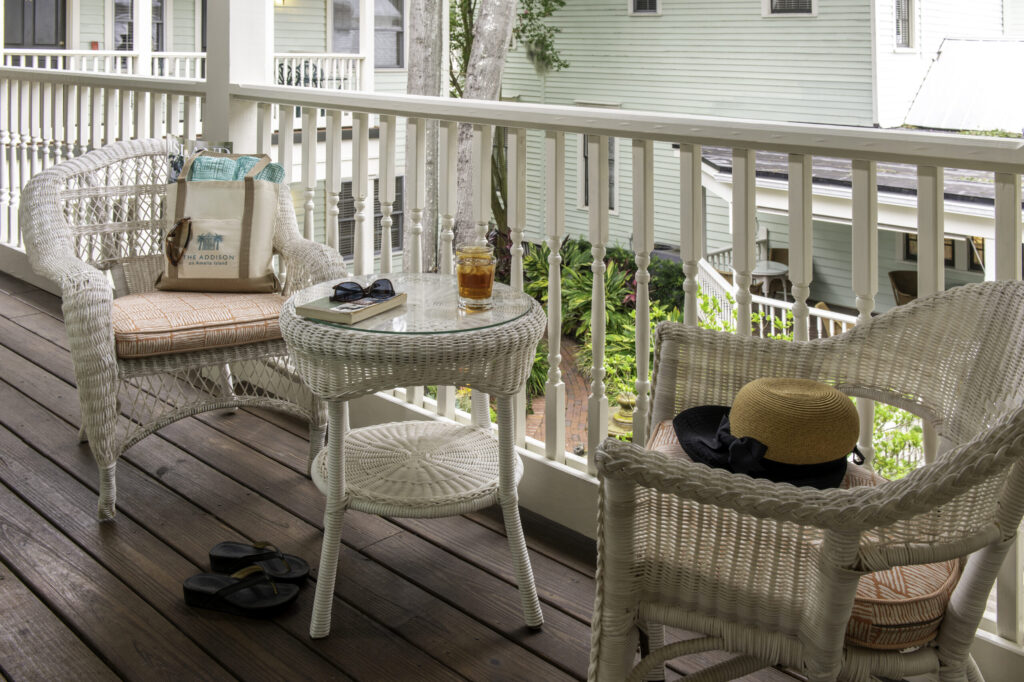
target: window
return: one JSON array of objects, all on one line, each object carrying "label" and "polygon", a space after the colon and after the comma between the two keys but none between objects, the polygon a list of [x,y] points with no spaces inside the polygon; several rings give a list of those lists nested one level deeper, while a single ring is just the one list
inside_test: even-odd
[{"label": "window", "polygon": [[968,240],[969,254],[969,270],[984,272],[984,239],[980,237],[970,237]]},{"label": "window", "polygon": [[[128,51],[135,49],[134,42],[134,0],[114,0],[114,10],[113,31],[114,49]],[[157,51],[164,51],[164,0],[152,0],[152,50]],[[205,21],[205,10],[203,17]]]},{"label": "window", "polygon": [[[918,261],[918,243],[916,234],[904,234],[903,237],[904,244],[903,255],[904,260],[909,261]],[[955,267],[955,248],[953,239],[948,238],[943,240],[943,254],[945,266],[951,268]]]},{"label": "window", "polygon": [[912,0],[895,0],[895,45],[899,48],[913,48],[912,23],[911,19],[912,13]]},{"label": "window", "polygon": [[776,15],[811,15],[816,14],[816,0],[764,0],[764,14],[769,16]]},{"label": "window", "polygon": [[134,49],[133,0],[114,0],[114,10],[113,31],[114,49],[119,50],[130,51]]},{"label": "window", "polygon": [[[343,257],[352,257],[354,252],[355,207],[352,192],[352,182],[342,182],[339,204],[338,226],[339,234],[339,251]],[[391,237],[392,249],[402,249],[403,224],[404,177],[396,177],[396,196],[391,215],[392,220]],[[379,253],[381,246],[381,223],[382,215],[379,197],[379,179],[373,179],[374,204],[374,254]]]},{"label": "window", "polygon": [[[404,19],[403,0],[375,0],[374,35],[374,54],[375,68],[395,68],[404,67]],[[359,53],[359,0],[333,0],[333,26],[331,38],[331,50],[336,53]]]},{"label": "window", "polygon": [[[590,206],[589,197],[589,135],[583,134],[581,140],[580,185],[582,189],[580,200],[582,208],[586,208]],[[616,208],[616,200],[617,188],[615,151],[616,147],[616,138],[608,137],[609,181],[608,210],[614,212]]]},{"label": "window", "polygon": [[631,0],[631,12],[635,14],[655,14],[659,13],[658,0]]},{"label": "window", "polygon": [[153,51],[163,51],[165,43],[164,38],[164,0],[152,0],[152,47]]}]

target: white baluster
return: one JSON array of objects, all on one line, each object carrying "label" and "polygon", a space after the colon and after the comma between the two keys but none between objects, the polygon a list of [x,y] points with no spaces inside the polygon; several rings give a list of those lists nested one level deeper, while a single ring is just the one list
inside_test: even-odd
[{"label": "white baluster", "polygon": [[751,336],[751,272],[755,264],[756,210],[756,177],[755,150],[737,148],[733,150],[733,204],[732,209],[733,231],[733,259],[734,281],[737,288],[737,312],[736,327],[738,336]]},{"label": "white baluster", "polygon": [[337,253],[339,246],[339,205],[341,186],[342,138],[341,118],[343,113],[339,110],[328,109],[326,115],[326,175],[325,182],[327,194],[327,210],[325,222],[326,234],[326,241],[329,247]]},{"label": "white baluster", "polygon": [[27,117],[25,130],[27,134],[26,143],[30,172],[29,178],[39,172],[40,168],[38,149],[40,138],[37,132],[39,119],[39,82],[28,82],[24,93],[27,98]]},{"label": "white baluster", "polygon": [[65,88],[63,84],[55,83],[53,88],[52,97],[52,148],[53,162],[56,163],[62,159],[65,135],[64,130],[64,94]]},{"label": "white baluster", "polygon": [[103,145],[104,129],[103,112],[104,108],[104,93],[102,88],[98,87],[90,87],[89,110],[89,130],[91,134],[89,144],[91,149],[99,148]]},{"label": "white baluster", "polygon": [[[454,121],[445,121],[440,124],[439,137],[440,152],[438,178],[439,190],[439,202],[438,209],[441,219],[441,228],[438,265],[440,274],[454,275],[453,247],[454,237],[454,213],[457,203],[457,160],[458,124]],[[455,418],[455,386],[439,386],[437,390],[438,414],[450,419]],[[381,121],[383,139],[384,116]]]},{"label": "white baluster", "polygon": [[64,157],[68,159],[72,158],[76,155],[75,142],[77,135],[76,129],[77,117],[76,115],[78,98],[77,91],[78,85],[68,84],[64,86],[63,94],[64,146]]},{"label": "white baluster", "polygon": [[[272,107],[270,103],[260,102],[257,107],[257,146],[256,153],[262,155],[264,154],[269,155],[272,147],[273,122]],[[188,112],[186,108],[185,118],[187,123],[188,117]],[[186,107],[188,103],[186,100]]]},{"label": "white baluster", "polygon": [[[940,167],[918,166],[918,268],[917,272],[918,286],[918,296],[923,297],[945,289],[944,278],[945,271],[944,254],[944,169]],[[937,454],[938,440],[934,425],[928,421],[924,421],[922,442],[925,462],[930,463]]]},{"label": "white baluster", "polygon": [[789,183],[789,276],[792,282],[794,325],[793,333],[795,341],[806,341],[809,337],[809,309],[806,303],[813,274],[812,158],[808,155],[790,154],[788,163]]},{"label": "white baluster", "polygon": [[[877,201],[877,175],[876,162],[855,159],[852,163],[853,178],[852,183],[853,195],[852,218],[852,282],[859,314],[858,323],[868,322],[874,309],[878,286]],[[870,466],[874,455],[873,434],[874,401],[859,398],[856,406],[860,417],[860,437],[858,446],[865,459],[865,463]]]},{"label": "white baluster", "polygon": [[[510,242],[510,285],[516,291],[523,291],[523,256],[524,250],[522,242],[526,221],[526,194],[527,190],[526,169],[526,128],[514,128],[507,131],[507,179],[508,195],[506,201]],[[527,399],[525,386],[514,398],[513,403],[515,421],[514,426],[515,441],[518,446],[525,447],[526,405]]]},{"label": "white baluster", "polygon": [[378,191],[382,213],[381,230],[380,270],[383,274],[392,272],[392,243],[391,234],[393,223],[392,213],[396,196],[396,118],[392,115],[382,115],[379,120],[378,167]]},{"label": "white baluster", "polygon": [[[27,81],[20,81],[19,94],[19,108],[20,114],[18,119],[19,137],[19,178],[21,185],[19,189],[19,205],[20,203],[20,191],[31,177],[30,163],[31,133],[30,127],[31,113],[30,107],[31,93],[31,83]],[[19,245],[20,243],[20,232],[19,234]]]},{"label": "white baluster", "polygon": [[647,440],[647,423],[650,412],[650,310],[649,287],[650,277],[648,267],[654,244],[654,187],[653,142],[649,140],[633,140],[633,246],[637,268],[636,277],[636,365],[637,369],[636,394],[636,409],[633,416],[632,441],[643,446]]},{"label": "white baluster", "polygon": [[592,475],[596,475],[595,457],[598,445],[607,437],[608,405],[604,380],[606,371],[604,367],[606,319],[605,265],[604,260],[609,233],[608,220],[609,198],[609,137],[591,135],[587,137],[589,163],[588,167],[589,205],[589,234],[591,243],[593,282],[591,306],[591,334],[593,363],[591,369],[591,390],[588,400],[588,433],[587,456],[588,471]]},{"label": "white baluster", "polygon": [[163,123],[164,95],[153,91],[150,95],[150,110],[149,108],[150,120],[148,129],[150,137],[160,137],[164,128]]},{"label": "white baluster", "polygon": [[107,87],[104,92],[103,109],[104,131],[104,144],[109,144],[118,140],[118,104],[119,92],[117,89]]},{"label": "white baluster", "polygon": [[294,173],[293,164],[294,129],[294,107],[287,105],[278,105],[279,134],[278,139],[278,161],[284,170],[284,182],[291,184]]},{"label": "white baluster", "polygon": [[123,87],[119,92],[118,123],[118,140],[127,140],[132,139],[132,104],[133,92]]},{"label": "white baluster", "polygon": [[409,254],[410,272],[422,272],[422,247],[421,243],[423,230],[422,219],[426,200],[425,189],[426,122],[422,119],[411,118],[407,120],[406,135],[415,142],[408,147],[410,152],[406,161],[406,202],[410,215],[409,243],[405,246]]},{"label": "white baluster", "polygon": [[[192,140],[197,138],[199,130],[199,98],[194,96],[187,96],[184,103],[183,122],[183,137],[188,140]],[[267,149],[269,152],[269,143]]]},{"label": "white baluster", "polygon": [[4,222],[2,234],[7,243],[12,243],[11,191],[10,185],[11,179],[9,169],[10,165],[7,161],[11,156],[11,121],[12,111],[10,95],[11,80],[0,80],[0,217]]},{"label": "white baluster", "polygon": [[134,114],[134,138],[141,139],[149,136],[150,132],[147,126],[149,117],[148,115],[149,103],[149,93],[142,91],[135,91]]},{"label": "white baluster", "polygon": [[1022,234],[1021,203],[1021,175],[1016,173],[995,173],[995,210],[996,214],[995,257],[995,279],[1000,280],[1021,280],[1021,240]]},{"label": "white baluster", "polygon": [[[486,243],[488,227],[491,216],[491,161],[493,145],[493,125],[474,125],[472,147],[473,191],[474,218],[476,229],[476,243],[482,244]],[[473,424],[482,427],[488,427],[490,423],[489,399],[486,394],[474,389],[471,395]]]},{"label": "white baluster", "polygon": [[53,151],[54,139],[54,116],[55,112],[54,103],[54,84],[50,83],[42,83],[41,116],[41,155],[42,167],[45,169],[50,167],[54,160]]},{"label": "white baluster", "polygon": [[302,131],[301,152],[302,186],[304,190],[303,232],[306,239],[314,239],[314,233],[315,221],[314,216],[315,204],[314,200],[316,185],[316,108],[302,107],[301,122]]},{"label": "white baluster", "polygon": [[167,127],[167,134],[176,137],[181,135],[181,120],[179,117],[179,112],[181,105],[181,96],[176,94],[168,94],[167,99],[166,119]]},{"label": "white baluster", "polygon": [[546,188],[545,205],[545,231],[550,252],[548,263],[548,331],[549,369],[545,393],[545,450],[547,458],[559,462],[565,462],[565,413],[566,397],[560,369],[561,315],[561,259],[559,250],[565,231],[565,137],[562,131],[547,131],[545,139]]},{"label": "white baluster", "polygon": [[356,274],[366,274],[374,271],[373,253],[374,249],[374,230],[373,199],[369,194],[369,115],[365,113],[354,113],[352,117],[352,191],[355,213],[354,252],[353,263]]},{"label": "white baluster", "polygon": [[680,253],[685,279],[683,284],[684,294],[684,324],[695,327],[698,323],[698,261],[703,256],[704,222],[702,180],[702,149],[700,145],[680,143]]}]

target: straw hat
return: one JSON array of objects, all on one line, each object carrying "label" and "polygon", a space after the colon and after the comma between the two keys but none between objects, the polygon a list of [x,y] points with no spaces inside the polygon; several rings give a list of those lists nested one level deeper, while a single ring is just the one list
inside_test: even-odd
[{"label": "straw hat", "polygon": [[738,473],[822,488],[837,486],[845,473],[847,456],[854,451],[859,431],[859,418],[852,400],[833,387],[813,380],[786,378],[760,378],[740,388],[731,407],[710,405],[699,406],[683,411],[672,422],[682,447],[694,460]]}]

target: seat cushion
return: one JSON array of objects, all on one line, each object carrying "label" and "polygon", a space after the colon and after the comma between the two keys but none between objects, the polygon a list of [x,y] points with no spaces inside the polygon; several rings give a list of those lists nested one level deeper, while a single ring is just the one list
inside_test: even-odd
[{"label": "seat cushion", "polygon": [[280,338],[278,317],[285,298],[276,294],[238,294],[157,291],[116,298],[113,303],[113,327],[117,357],[133,358],[239,345]]},{"label": "seat cushion", "polygon": [[[899,650],[924,644],[932,640],[937,632],[950,597],[960,576],[960,563],[957,559],[925,565],[897,566],[887,570],[866,574],[860,578],[846,635],[847,644],[876,649]],[[647,448],[671,455],[690,459],[679,444],[670,419],[657,424],[648,442]],[[850,465],[839,488],[846,488],[883,483],[884,479],[865,467]]]}]

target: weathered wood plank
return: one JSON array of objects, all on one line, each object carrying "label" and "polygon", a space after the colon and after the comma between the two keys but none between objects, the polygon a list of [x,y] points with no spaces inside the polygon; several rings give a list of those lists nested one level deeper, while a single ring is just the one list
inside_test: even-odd
[{"label": "weathered wood plank", "polygon": [[71,627],[76,630],[90,647],[101,650],[117,674],[127,678],[154,680],[162,679],[229,680],[235,679],[201,648],[187,638],[162,615],[24,503],[4,485],[0,490],[0,556]]},{"label": "weathered wood plank", "polygon": [[78,639],[76,635],[25,586],[5,564],[0,561],[0,601],[3,605],[3,625],[0,629],[0,669],[14,680],[56,680],[60,679],[119,680],[118,676]]},{"label": "weathered wood plank", "polygon": [[91,513],[95,503],[94,493],[8,431],[0,427],[0,449],[9,454],[0,464],[0,479],[9,487],[16,487],[29,502],[74,541],[91,552],[102,565],[137,593],[146,595],[147,601],[192,640],[209,648],[220,664],[242,678],[271,677],[285,679],[299,669],[318,679],[336,679],[337,670],[298,638],[289,634],[271,621],[245,619],[184,607],[180,585],[185,578],[206,568],[190,562],[123,514],[117,520],[116,532],[109,532],[109,526],[95,523]]}]

